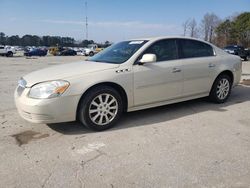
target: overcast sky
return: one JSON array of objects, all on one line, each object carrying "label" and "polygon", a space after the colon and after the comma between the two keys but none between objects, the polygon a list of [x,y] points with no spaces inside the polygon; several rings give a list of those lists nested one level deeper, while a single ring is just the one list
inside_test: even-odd
[{"label": "overcast sky", "polygon": [[[234,14],[246,11],[250,11],[250,0],[161,0],[88,0],[88,9],[87,13],[89,20],[89,38],[99,42],[108,40],[114,42],[130,38],[165,35],[183,35],[182,23],[189,18],[195,18],[199,23],[205,13],[212,12],[222,18],[225,18]],[[28,34],[45,35],[68,36],[73,37],[78,40],[85,40],[85,15],[86,17],[85,4],[86,0],[44,0],[40,1],[36,0],[0,0],[0,32],[4,32],[7,35],[21,35]]]}]

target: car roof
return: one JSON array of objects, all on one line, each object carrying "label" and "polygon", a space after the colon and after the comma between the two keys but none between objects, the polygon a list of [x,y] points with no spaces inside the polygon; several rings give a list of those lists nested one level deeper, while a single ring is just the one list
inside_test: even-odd
[{"label": "car roof", "polygon": [[143,40],[154,41],[168,39],[185,39],[194,40],[206,43],[211,45],[210,43],[200,39],[190,37],[184,36],[161,36],[157,37],[153,37],[137,38],[131,40]]}]

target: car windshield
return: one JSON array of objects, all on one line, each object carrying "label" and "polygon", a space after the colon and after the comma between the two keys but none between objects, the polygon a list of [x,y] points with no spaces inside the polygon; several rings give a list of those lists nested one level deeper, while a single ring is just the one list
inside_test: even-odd
[{"label": "car windshield", "polygon": [[147,41],[143,40],[135,40],[131,41],[126,41],[117,43],[105,49],[94,56],[88,59],[88,61],[101,62],[108,63],[119,64],[123,63],[129,59],[134,53],[144,45]]}]

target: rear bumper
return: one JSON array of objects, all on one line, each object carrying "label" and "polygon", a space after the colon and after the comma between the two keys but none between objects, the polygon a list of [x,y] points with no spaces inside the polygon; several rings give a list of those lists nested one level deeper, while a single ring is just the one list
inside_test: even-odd
[{"label": "rear bumper", "polygon": [[56,98],[48,99],[34,99],[27,97],[29,90],[29,88],[25,88],[21,94],[16,90],[14,96],[17,109],[21,117],[26,120],[33,123],[58,123],[62,122],[75,121],[76,119],[76,114],[79,97],[77,96],[61,96]]}]

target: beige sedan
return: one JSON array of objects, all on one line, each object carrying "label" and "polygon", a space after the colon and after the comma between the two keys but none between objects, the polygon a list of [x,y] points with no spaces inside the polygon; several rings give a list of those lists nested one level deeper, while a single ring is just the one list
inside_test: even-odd
[{"label": "beige sedan", "polygon": [[149,108],[208,96],[213,102],[222,103],[226,101],[230,95],[231,88],[239,83],[242,69],[242,64],[239,57],[228,54],[214,45],[196,39],[179,37],[158,37],[124,41],[113,45],[85,61],[56,66],[33,72],[20,79],[15,94],[15,100],[18,111],[23,118],[31,122],[38,123],[55,123],[79,120],[83,124],[89,128],[99,131],[112,127],[119,119],[123,112],[127,112]]}]

